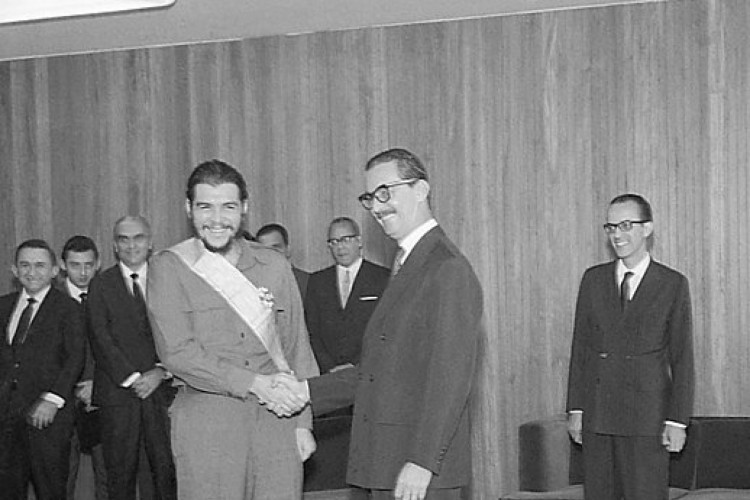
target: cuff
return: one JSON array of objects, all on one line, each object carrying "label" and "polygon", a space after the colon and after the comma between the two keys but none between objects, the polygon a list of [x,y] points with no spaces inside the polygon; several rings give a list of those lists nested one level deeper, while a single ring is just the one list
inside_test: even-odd
[{"label": "cuff", "polygon": [[124,388],[130,388],[137,379],[141,376],[141,372],[133,372],[129,377],[125,379],[126,380],[119,385]]},{"label": "cuff", "polygon": [[46,392],[41,395],[41,399],[52,403],[56,405],[58,409],[62,409],[65,404],[65,399],[53,393],[49,392]]}]

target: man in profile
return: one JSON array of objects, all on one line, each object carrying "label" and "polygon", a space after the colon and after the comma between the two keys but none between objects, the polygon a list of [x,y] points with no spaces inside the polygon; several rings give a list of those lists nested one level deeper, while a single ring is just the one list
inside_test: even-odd
[{"label": "man in profile", "polygon": [[[93,402],[99,407],[102,444],[107,471],[109,499],[135,500],[137,486],[141,492],[153,490],[157,500],[176,499],[175,473],[170,444],[170,431],[168,411],[173,395],[168,373],[159,363],[150,326],[144,297],[150,273],[148,260],[152,249],[152,237],[149,222],[141,216],[125,216],[115,222],[113,230],[113,245],[118,262],[92,280],[87,303],[90,336],[95,360],[95,372]],[[142,447],[148,460],[151,474],[138,476]],[[150,484],[138,484],[150,480]]]},{"label": "man in profile", "polygon": [[[75,426],[71,446],[70,471],[68,479],[68,498],[74,499],[82,453],[90,456],[94,474],[94,493],[97,500],[107,500],[106,470],[99,433],[98,408],[92,405],[92,399],[94,368],[94,360],[87,334],[85,340],[85,357],[84,368],[76,388]],[[85,327],[85,310],[90,282],[99,270],[100,264],[98,248],[92,239],[86,236],[77,235],[68,239],[64,245],[61,254],[61,267],[65,274],[60,289],[78,303]]]},{"label": "man in profile", "polygon": [[196,235],[158,254],[152,263],[148,299],[159,357],[174,376],[179,388],[172,410],[173,436],[180,500],[299,499],[302,495],[302,464],[315,449],[311,413],[308,408],[288,419],[269,412],[263,403],[285,406],[287,416],[302,407],[273,386],[273,373],[293,372],[304,378],[318,375],[304,322],[301,298],[288,262],[280,253],[240,237],[241,227],[248,208],[248,191],[243,176],[231,166],[216,159],[199,164],[188,178],[185,208]]},{"label": "man in profile", "polygon": [[21,291],[0,297],[0,322],[3,326],[3,338],[0,342],[0,490],[3,498],[26,499],[30,480],[38,500],[57,500],[65,498],[69,468],[70,446],[74,419],[75,385],[83,368],[84,346],[82,319],[76,303],[51,285],[59,270],[54,253],[45,241],[32,238],[17,247],[12,271],[22,286]]},{"label": "man in profile", "polygon": [[[292,251],[291,251],[289,235],[287,229],[282,225],[275,223],[271,223],[263,226],[259,229],[255,238],[261,245],[274,249],[283,255],[291,262]],[[297,282],[303,302],[306,298],[309,275],[310,274],[303,270],[298,268],[292,264],[292,271]]]},{"label": "man in profile", "polygon": [[[458,500],[471,479],[471,455],[469,418],[470,396],[475,378],[483,308],[482,290],[471,265],[434,219],[430,204],[430,185],[425,167],[415,155],[404,149],[390,149],[370,159],[365,168],[366,191],[358,199],[398,245],[392,278],[369,321],[364,336],[361,362],[358,367],[341,370],[308,380],[313,410],[317,415],[355,402],[348,466],[347,483],[369,490],[372,499],[423,500]],[[281,374],[275,379],[298,394],[304,394],[304,384],[299,384],[292,376]]]},{"label": "man in profile", "polygon": [[590,500],[665,500],[668,496],[669,452],[681,452],[686,440],[686,429],[692,411],[694,378],[693,369],[692,318],[688,281],[682,274],[653,260],[648,249],[654,226],[651,206],[641,195],[626,194],[614,198],[610,203],[604,228],[617,259],[588,269],[582,278],[577,301],[569,375],[567,409],[569,413],[569,432],[575,442],[583,445],[584,467],[584,497]]},{"label": "man in profile", "polygon": [[358,224],[350,217],[337,217],[329,224],[327,244],[336,264],[312,274],[308,283],[308,293],[305,303],[305,316],[311,342],[321,373],[325,373],[359,363],[365,328],[389,280],[390,270],[362,259],[362,240]]}]

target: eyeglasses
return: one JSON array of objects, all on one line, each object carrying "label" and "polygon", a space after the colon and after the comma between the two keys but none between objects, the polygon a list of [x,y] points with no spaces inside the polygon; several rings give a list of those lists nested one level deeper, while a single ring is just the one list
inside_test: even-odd
[{"label": "eyeglasses", "polygon": [[397,186],[408,184],[412,184],[418,181],[420,179],[408,179],[380,185],[373,192],[366,192],[359,196],[358,199],[364,208],[368,210],[372,209],[374,205],[374,199],[381,203],[385,203],[389,201],[391,197],[390,189]]},{"label": "eyeglasses", "polygon": [[331,238],[327,240],[328,247],[335,247],[344,244],[348,244],[355,241],[358,235],[346,235],[339,238]]},{"label": "eyeglasses", "polygon": [[604,231],[608,234],[614,234],[618,228],[621,232],[630,232],[633,228],[633,224],[641,224],[651,222],[650,220],[624,220],[618,223],[607,223],[603,224]]}]

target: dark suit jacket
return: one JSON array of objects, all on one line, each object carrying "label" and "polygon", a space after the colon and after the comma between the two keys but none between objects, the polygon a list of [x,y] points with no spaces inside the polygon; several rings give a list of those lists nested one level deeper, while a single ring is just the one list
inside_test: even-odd
[{"label": "dark suit jacket", "polygon": [[334,367],[345,363],[358,364],[360,359],[363,335],[367,324],[390,278],[390,270],[364,260],[353,284],[345,309],[341,307],[335,265],[312,274],[308,284],[308,292],[304,307],[307,327],[310,335],[310,339],[321,373],[325,373]]},{"label": "dark suit jacket", "polygon": [[615,277],[616,261],[589,268],[583,276],[578,296],[570,366],[567,409],[583,409],[583,428],[585,432],[630,436],[661,435],[665,419],[687,424],[692,411],[694,381],[691,306],[688,281],[682,274],[652,260],[626,312],[622,313]]},{"label": "dark suit jacket", "polygon": [[[87,314],[89,325],[89,333],[95,361],[93,404],[98,406],[135,404],[141,401],[132,389],[120,387],[122,383],[134,372],[144,373],[155,367],[158,361],[151,330],[145,308],[140,307],[128,288],[118,264],[95,276],[90,285],[87,303]],[[163,383],[149,398],[169,398],[171,393],[167,384]]]},{"label": "dark suit jacket", "polygon": [[[90,344],[87,333],[84,331],[84,342],[85,348],[84,365],[80,380],[80,381],[93,380],[94,370],[94,362]],[[84,306],[78,301],[78,297],[71,296],[66,282],[67,278],[62,278],[55,286],[61,292],[75,301],[81,314],[81,319],[84,329],[88,327],[87,326],[84,310]]]},{"label": "dark suit jacket", "polygon": [[44,392],[50,392],[63,398],[66,402],[64,409],[72,408],[74,399],[73,390],[82,370],[84,353],[84,342],[81,318],[77,303],[53,287],[40,305],[27,333],[24,343],[14,349],[7,341],[7,327],[20,293],[14,293],[0,297],[0,325],[2,325],[2,340],[0,344],[0,416],[12,412],[26,412]]},{"label": "dark suit jacket", "polygon": [[479,283],[469,263],[440,228],[436,227],[429,231],[418,243],[384,293],[366,328],[360,368],[341,371],[310,380],[311,400],[316,413],[339,404],[356,389],[347,482],[367,488],[393,489],[399,472],[408,460],[432,471],[434,475],[429,487],[442,488],[467,485],[471,475],[471,453],[469,423],[469,401],[474,379],[481,327],[483,298]]},{"label": "dark suit jacket", "polygon": [[303,301],[305,300],[308,283],[310,275],[309,273],[294,266],[292,266],[292,271],[295,279],[297,283],[299,289],[300,295]]}]

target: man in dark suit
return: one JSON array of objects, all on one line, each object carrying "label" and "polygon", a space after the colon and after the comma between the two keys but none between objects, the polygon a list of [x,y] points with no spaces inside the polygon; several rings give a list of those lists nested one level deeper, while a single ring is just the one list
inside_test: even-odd
[{"label": "man in dark suit", "polygon": [[686,428],[692,409],[694,383],[691,308],[688,280],[681,274],[651,259],[647,244],[653,232],[653,219],[650,204],[640,195],[626,194],[614,198],[610,204],[604,229],[618,259],[588,269],[583,276],[577,301],[568,386],[569,431],[574,441],[583,444],[585,471],[584,489],[586,498],[596,500],[662,500],[668,498],[668,452],[680,452],[686,440]]},{"label": "man in dark suit", "polygon": [[[288,231],[284,226],[276,223],[263,225],[256,234],[255,240],[262,245],[276,250],[286,257],[291,262],[291,249]],[[305,300],[309,277],[309,273],[292,265],[292,270],[300,292],[303,301]]]},{"label": "man in dark suit", "polygon": [[[347,479],[348,483],[367,489],[372,499],[429,500],[458,499],[471,477],[471,454],[469,420],[470,395],[474,382],[481,331],[483,300],[479,282],[469,263],[433,218],[429,200],[430,186],[424,166],[416,156],[401,148],[379,153],[366,164],[366,191],[359,199],[399,247],[394,265],[395,274],[372,315],[365,331],[361,362],[358,366],[308,380],[313,413],[320,414],[355,400]],[[294,394],[304,394],[304,389],[290,376],[279,374],[276,383],[287,385]]]},{"label": "man in dark suit", "polygon": [[367,323],[389,280],[390,273],[388,269],[362,259],[362,242],[358,225],[352,218],[340,217],[333,220],[329,226],[327,243],[336,264],[311,275],[307,287],[308,292],[305,302],[305,317],[312,347],[322,374],[334,370],[359,363],[363,336]]},{"label": "man in dark suit", "polygon": [[[94,362],[87,334],[85,340],[85,355],[84,368],[76,388],[75,426],[71,443],[70,467],[68,481],[68,499],[74,499],[82,453],[90,455],[94,474],[94,493],[97,500],[107,500],[106,472],[101,444],[100,444],[97,408],[91,402],[93,388]],[[61,254],[61,266],[65,276],[59,286],[60,290],[79,303],[82,319],[85,323],[85,306],[90,282],[99,270],[100,263],[98,250],[92,239],[86,236],[77,235],[68,239],[64,245]]]},{"label": "man in dark suit", "polygon": [[151,251],[151,234],[148,222],[140,216],[125,216],[114,224],[114,248],[119,262],[92,280],[89,291],[87,310],[89,330],[95,361],[93,404],[99,406],[101,437],[107,471],[109,499],[135,500],[140,448],[144,447],[151,471],[154,495],[156,499],[176,499],[175,471],[170,444],[169,418],[167,412],[173,393],[166,371],[158,362],[146,308],[145,295],[149,256]]},{"label": "man in dark suit", "polygon": [[30,479],[38,500],[65,500],[75,399],[74,388],[83,367],[84,347],[82,319],[75,302],[50,285],[58,272],[55,255],[47,243],[41,240],[28,240],[17,248],[12,271],[23,287],[20,293],[11,293],[0,298],[0,320],[3,326],[4,337],[0,345],[0,490],[2,497],[12,500],[25,500]]}]

